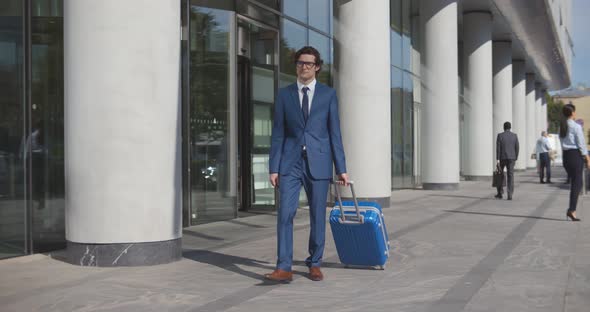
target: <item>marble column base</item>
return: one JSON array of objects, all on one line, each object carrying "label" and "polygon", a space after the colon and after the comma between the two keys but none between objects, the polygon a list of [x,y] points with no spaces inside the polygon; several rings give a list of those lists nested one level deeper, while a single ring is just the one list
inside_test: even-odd
[{"label": "marble column base", "polygon": [[459,183],[423,183],[423,185],[422,185],[424,190],[458,190],[459,188]]},{"label": "marble column base", "polygon": [[477,176],[465,175],[464,178],[467,181],[492,181],[492,176]]},{"label": "marble column base", "polygon": [[172,240],[155,242],[137,243],[90,244],[67,241],[67,261],[72,264],[83,266],[108,267],[127,266],[144,266],[164,264],[180,260],[182,256],[181,238]]}]

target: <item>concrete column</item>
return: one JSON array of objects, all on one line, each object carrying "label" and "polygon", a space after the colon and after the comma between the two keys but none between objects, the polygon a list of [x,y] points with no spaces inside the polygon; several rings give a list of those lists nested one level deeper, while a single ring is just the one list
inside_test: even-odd
[{"label": "concrete column", "polygon": [[422,126],[422,180],[424,189],[458,189],[459,183],[459,159],[460,155],[459,142],[458,97],[458,49],[457,0],[433,0],[420,2],[420,14],[422,19],[423,39],[422,65],[421,72],[423,79],[422,97],[423,103]]},{"label": "concrete column", "polygon": [[145,0],[104,0],[100,1],[80,0],[68,0],[64,2],[65,115],[66,204],[66,232],[68,259],[71,263],[86,266],[128,266],[166,263],[181,259],[181,198],[180,73],[180,6],[175,1]]},{"label": "concrete column", "polygon": [[542,93],[543,88],[541,84],[537,83],[535,87],[535,91],[536,99],[535,108],[536,112],[535,114],[536,118],[535,122],[536,132],[536,138],[540,137],[541,132],[546,130],[543,124],[542,110],[543,108],[543,91]]},{"label": "concrete column", "polygon": [[542,91],[543,96],[542,97],[542,107],[541,114],[542,130],[549,131],[548,119],[547,112],[547,100],[545,94],[546,96],[547,91],[548,90],[544,89]]},{"label": "concrete column", "polygon": [[466,139],[463,133],[465,133],[465,106],[466,108],[464,89],[465,85],[464,76],[465,69],[464,62],[465,64],[464,51],[464,45],[462,41],[458,41],[458,53],[457,57],[458,61],[458,77],[459,107],[458,117],[459,119],[459,149],[460,171],[460,176],[464,176],[465,165],[466,167],[465,161],[467,153],[466,152]]},{"label": "concrete column", "polygon": [[526,129],[526,93],[525,62],[520,60],[513,60],[513,67],[512,91],[513,115],[512,130],[518,137],[520,149],[518,158],[515,164],[515,169],[521,171],[526,169],[527,140]]},{"label": "concrete column", "polygon": [[463,136],[465,136],[466,152],[464,163],[463,174],[466,180],[490,180],[494,163],[493,150],[493,91],[492,68],[492,16],[490,12],[464,12],[463,21],[464,75],[464,88],[465,104],[464,111],[465,125]]},{"label": "concrete column", "polygon": [[503,132],[503,124],[507,121],[513,123],[513,113],[512,98],[513,94],[512,83],[513,74],[512,65],[512,49],[511,42],[503,41],[497,41],[493,43],[493,98],[493,136],[494,160],[495,158],[495,141],[497,134]]},{"label": "concrete column", "polygon": [[527,169],[536,168],[536,160],[531,158],[531,154],[535,152],[535,147],[537,135],[536,130],[536,111],[535,107],[536,103],[535,82],[535,74],[531,73],[526,73],[526,131],[527,141],[524,149],[521,147],[522,152],[525,152],[526,165]]},{"label": "concrete column", "polygon": [[[422,171],[421,166],[421,126],[422,116],[421,77],[412,74],[412,80],[414,88],[413,91],[413,103],[414,136],[414,174],[417,183],[421,183],[421,175]],[[422,43],[421,26],[420,22],[421,20],[419,15],[414,15],[411,17],[412,29],[412,34],[411,43],[412,47],[411,52],[411,69],[413,73],[419,74],[421,67],[421,54],[422,49],[421,47]]]},{"label": "concrete column", "polygon": [[[341,47],[347,48],[336,49],[337,54],[335,66],[336,76],[335,84],[340,102],[340,117],[348,170],[355,183],[356,196],[360,199],[379,202],[384,206],[389,206],[391,191],[391,80],[389,1],[381,0],[378,1],[350,1],[334,3],[335,20],[334,25],[335,42]],[[371,151],[371,159],[367,162],[367,151]],[[364,57],[367,51],[371,51],[371,58]],[[343,196],[351,196],[348,192]]]}]

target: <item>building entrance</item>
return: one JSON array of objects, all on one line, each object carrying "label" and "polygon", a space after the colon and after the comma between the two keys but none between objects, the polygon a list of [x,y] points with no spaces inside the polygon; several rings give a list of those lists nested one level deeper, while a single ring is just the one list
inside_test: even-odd
[{"label": "building entrance", "polygon": [[275,93],[278,87],[278,31],[241,16],[238,18],[237,39],[237,46],[238,124],[239,192],[240,196],[239,207],[240,211],[263,210],[272,210],[275,206],[275,192],[268,179],[268,167]]}]

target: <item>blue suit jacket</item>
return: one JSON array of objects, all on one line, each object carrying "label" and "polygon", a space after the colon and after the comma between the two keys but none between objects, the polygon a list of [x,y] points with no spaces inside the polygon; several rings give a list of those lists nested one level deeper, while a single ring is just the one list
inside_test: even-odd
[{"label": "blue suit jacket", "polygon": [[313,179],[330,179],[333,175],[333,163],[337,174],[346,173],[345,158],[340,129],[338,102],[335,90],[327,86],[317,82],[307,123],[305,123],[299,100],[297,84],[293,84],[279,90],[275,106],[269,165],[270,173],[288,174],[296,163],[302,156],[302,147],[306,146],[309,167]]}]

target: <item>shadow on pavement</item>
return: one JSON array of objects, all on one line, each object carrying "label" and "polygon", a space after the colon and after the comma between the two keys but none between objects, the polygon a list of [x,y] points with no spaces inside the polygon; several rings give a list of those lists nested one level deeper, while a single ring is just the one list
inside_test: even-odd
[{"label": "shadow on pavement", "polygon": [[219,241],[223,241],[226,240],[220,237],[213,236],[197,232],[193,230],[191,230],[183,229],[183,235],[186,235],[204,239],[209,240]]},{"label": "shadow on pavement", "polygon": [[[269,273],[275,269],[275,265],[267,262],[248,258],[224,254],[206,250],[185,250],[183,253],[183,257],[194,261],[218,267],[222,269],[260,281],[260,283],[256,286],[270,286],[280,284],[280,283],[273,282],[265,279],[264,275],[243,269],[239,266],[244,266],[267,269]],[[293,271],[294,276],[295,275],[307,276],[307,274],[299,271]]]},{"label": "shadow on pavement", "polygon": [[556,183],[555,182],[550,184],[544,184],[546,185],[554,188],[558,188],[564,190],[568,190],[570,189],[570,185],[571,184],[567,183],[568,184],[560,182]]},{"label": "shadow on pavement", "polygon": [[494,200],[493,195],[490,196],[492,197],[481,197],[473,196],[455,195],[441,195],[431,194],[427,196],[440,197],[444,197],[457,198],[476,199]]},{"label": "shadow on pavement", "polygon": [[[340,268],[344,269],[345,267],[343,264],[335,262],[322,262],[321,267],[322,268]],[[306,261],[293,261],[293,265],[300,266],[307,266],[305,262]]]},{"label": "shadow on pavement", "polygon": [[454,213],[471,214],[476,215],[497,216],[504,217],[525,218],[554,221],[567,221],[564,219],[548,218],[536,216],[526,215],[521,215],[499,214],[492,213],[478,212],[471,212],[463,211],[449,210],[445,210],[443,211]]}]

